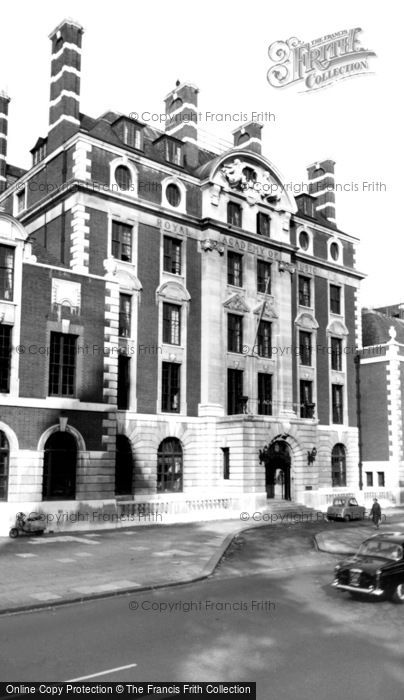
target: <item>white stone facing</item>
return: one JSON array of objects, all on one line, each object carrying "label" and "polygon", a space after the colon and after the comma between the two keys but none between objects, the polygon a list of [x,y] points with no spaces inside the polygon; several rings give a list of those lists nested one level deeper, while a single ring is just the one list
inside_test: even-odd
[{"label": "white stone facing", "polygon": [[90,232],[89,223],[90,214],[85,211],[85,206],[81,204],[76,204],[72,206],[71,213],[72,214],[71,225],[72,230],[70,251],[71,255],[70,267],[75,271],[84,274],[88,273],[89,261],[89,242],[88,237]]}]

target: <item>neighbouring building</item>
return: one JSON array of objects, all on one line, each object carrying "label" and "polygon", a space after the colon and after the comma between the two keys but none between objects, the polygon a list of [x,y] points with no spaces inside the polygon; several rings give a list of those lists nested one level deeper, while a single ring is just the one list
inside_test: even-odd
[{"label": "neighbouring building", "polygon": [[386,502],[399,504],[404,502],[404,458],[403,453],[404,399],[404,304],[362,310],[362,327],[363,347],[360,354],[360,402],[363,473],[363,487],[365,491]]},{"label": "neighbouring building", "polygon": [[49,129],[32,147],[32,167],[26,172],[7,163],[8,95],[0,94],[0,378],[0,519],[5,529],[16,511],[101,514],[140,513],[164,512],[171,519],[219,517],[228,511],[257,509],[276,497],[324,507],[337,491],[358,489],[358,441],[354,358],[361,334],[358,289],[362,276],[355,268],[356,238],[339,230],[335,221],[334,162],[327,159],[309,166],[307,190],[294,198],[294,188],[261,151],[261,125],[250,121],[233,131],[234,146],[219,154],[198,142],[198,88],[179,81],[165,98],[166,129],[163,133],[127,115],[109,112],[95,118],[80,113],[81,25],[66,19],[50,35],[52,46]]}]

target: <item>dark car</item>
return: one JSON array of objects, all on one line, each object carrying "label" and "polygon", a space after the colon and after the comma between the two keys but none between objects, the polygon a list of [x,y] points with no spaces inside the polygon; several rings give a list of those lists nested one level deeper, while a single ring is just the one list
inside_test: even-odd
[{"label": "dark car", "polygon": [[336,519],[341,519],[348,521],[358,519],[364,519],[366,510],[365,507],[359,505],[355,497],[350,497],[340,496],[333,499],[333,504],[327,508],[327,517],[329,520]]},{"label": "dark car", "polygon": [[335,579],[331,586],[344,591],[349,591],[353,597],[363,596],[391,598],[396,603],[404,604],[404,532],[391,532],[378,534],[364,541],[355,555],[349,559],[344,560],[335,566]]}]

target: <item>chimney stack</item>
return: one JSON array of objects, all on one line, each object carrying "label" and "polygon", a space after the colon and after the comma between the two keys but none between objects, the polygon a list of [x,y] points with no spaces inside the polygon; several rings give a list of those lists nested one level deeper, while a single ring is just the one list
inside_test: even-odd
[{"label": "chimney stack", "polygon": [[197,140],[197,126],[198,89],[190,83],[181,83],[177,81],[175,89],[168,94],[165,99],[165,107],[166,115],[165,130],[167,135],[171,135],[180,140],[196,144]]},{"label": "chimney stack", "polygon": [[64,19],[49,36],[52,42],[51,67],[50,105],[49,116],[49,128],[47,150],[49,154],[79,130],[79,108],[80,88],[81,50],[83,27],[72,19]]},{"label": "chimney stack", "polygon": [[7,188],[6,169],[7,145],[8,123],[8,106],[10,99],[4,91],[0,91],[0,194]]},{"label": "chimney stack", "polygon": [[237,148],[244,148],[259,154],[261,154],[261,132],[263,125],[255,121],[251,121],[244,124],[233,131],[234,145]]},{"label": "chimney stack", "polygon": [[326,160],[317,162],[307,168],[309,183],[309,194],[315,197],[315,204],[316,212],[326,219],[329,225],[336,227],[335,210],[335,174],[334,170],[335,162],[332,160]]}]

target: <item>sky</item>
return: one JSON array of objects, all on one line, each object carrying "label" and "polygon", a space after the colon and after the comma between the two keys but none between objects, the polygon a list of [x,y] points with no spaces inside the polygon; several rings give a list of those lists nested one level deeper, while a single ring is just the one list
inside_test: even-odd
[{"label": "sky", "polygon": [[[401,16],[399,3],[387,0],[382,4],[348,0],[330,4],[290,0],[286,3],[257,0],[252,3],[225,0],[146,2],[122,0],[104,5],[74,0],[22,1],[2,5],[0,55],[0,87],[10,95],[8,162],[23,167],[31,166],[30,150],[39,136],[47,134],[50,66],[50,32],[67,16],[84,26],[80,111],[95,117],[110,109],[125,114],[133,112],[156,114],[164,113],[164,97],[174,88],[176,80],[190,81],[199,88],[199,109],[204,117],[199,127],[216,139],[232,142],[232,131],[254,112],[275,114],[275,119],[263,121],[263,154],[278,168],[287,183],[307,182],[307,165],[329,158],[335,161],[336,183],[345,190],[336,192],[336,220],[340,229],[361,239],[356,266],[367,276],[362,284],[361,301],[364,306],[379,306],[404,302],[403,278],[404,240],[398,206],[401,202],[402,114]],[[271,65],[267,50],[272,43],[295,37],[305,42],[355,27],[361,28],[360,44],[377,55],[369,60],[370,74],[337,82],[322,90],[302,92],[302,85],[273,88],[266,78]],[[231,120],[220,121],[222,113],[234,115]],[[363,183],[374,183],[373,191]],[[218,116],[206,119],[206,112]]]}]

